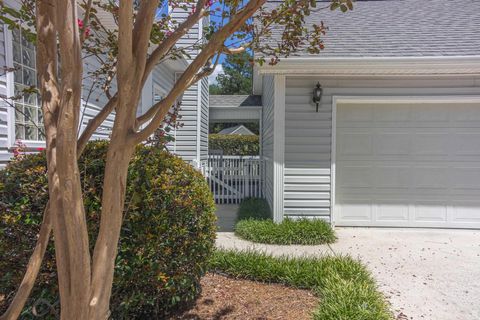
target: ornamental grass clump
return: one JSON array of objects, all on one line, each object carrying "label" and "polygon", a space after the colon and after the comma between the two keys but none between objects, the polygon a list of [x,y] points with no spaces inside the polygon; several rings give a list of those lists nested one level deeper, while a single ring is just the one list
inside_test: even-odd
[{"label": "ornamental grass clump", "polygon": [[314,320],[342,319],[347,320],[393,320],[393,316],[386,301],[384,296],[380,293],[372,276],[364,265],[359,261],[347,256],[297,257],[280,256],[276,257],[262,252],[250,251],[217,250],[210,262],[211,270],[234,277],[269,283],[277,283],[297,288],[312,290],[313,293],[319,297],[319,303],[313,315]]},{"label": "ornamental grass clump", "polygon": [[243,201],[240,205],[237,218],[238,220],[235,226],[235,234],[243,239],[259,243],[285,245],[315,245],[331,243],[335,242],[336,238],[335,233],[330,224],[321,219],[291,219],[287,218],[279,223],[275,223],[271,218],[269,205],[265,199],[250,198]]},{"label": "ornamental grass clump", "polygon": [[246,240],[259,243],[285,245],[316,245],[320,244],[333,243],[336,239],[334,231],[328,223],[319,219],[302,219],[294,220],[286,218],[280,223],[276,223],[271,220],[260,220],[252,219],[242,220],[237,223],[235,227],[235,234]]},{"label": "ornamental grass clump", "polygon": [[[182,160],[158,148],[139,146],[129,166],[126,199],[121,234],[116,261],[111,309],[113,319],[131,319],[162,318],[170,312],[194,302],[200,291],[200,278],[206,273],[208,261],[213,251],[216,230],[213,199],[208,186],[200,173]],[[32,249],[35,245],[36,237],[48,196],[44,153],[24,156],[10,163],[5,170],[0,171],[0,271],[0,292],[5,293],[6,299],[0,302],[0,313],[4,311],[21,280]],[[107,142],[91,142],[79,162],[90,240],[97,234],[98,229]],[[51,240],[37,283],[22,317],[30,317],[32,305],[41,298],[53,306],[58,298],[58,290],[53,245]],[[91,249],[95,243],[90,243]]]}]

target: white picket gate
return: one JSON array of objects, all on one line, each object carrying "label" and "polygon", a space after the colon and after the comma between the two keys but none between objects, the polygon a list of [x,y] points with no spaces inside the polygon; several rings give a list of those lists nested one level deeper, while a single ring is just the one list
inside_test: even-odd
[{"label": "white picket gate", "polygon": [[201,170],[208,182],[217,204],[236,204],[240,203],[242,199],[250,197],[263,197],[263,188],[264,162],[257,156],[224,156],[220,154],[210,154],[208,160],[201,164]]}]

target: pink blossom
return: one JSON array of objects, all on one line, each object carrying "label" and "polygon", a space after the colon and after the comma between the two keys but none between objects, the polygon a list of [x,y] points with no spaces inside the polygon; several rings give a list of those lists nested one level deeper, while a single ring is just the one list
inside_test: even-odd
[{"label": "pink blossom", "polygon": [[[80,30],[83,30],[84,25],[83,20],[79,19],[77,19],[77,23]],[[90,28],[87,27],[84,31],[85,38],[86,36],[87,38],[90,34]]]}]

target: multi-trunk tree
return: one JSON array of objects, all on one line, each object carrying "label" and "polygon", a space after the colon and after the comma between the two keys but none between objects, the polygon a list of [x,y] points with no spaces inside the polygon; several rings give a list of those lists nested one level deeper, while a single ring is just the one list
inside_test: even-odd
[{"label": "multi-trunk tree", "polygon": [[[275,64],[281,58],[301,49],[317,54],[323,46],[322,37],[326,30],[323,25],[305,25],[305,17],[314,11],[331,8],[346,11],[351,7],[351,0],[334,0],[328,3],[311,0],[286,0],[277,2],[275,9],[269,10],[262,8],[266,0],[241,1],[237,0],[137,0],[106,1],[102,0],[23,0],[21,8],[13,9],[1,4],[1,19],[12,28],[20,28],[35,41],[37,52],[38,91],[41,97],[45,136],[48,174],[49,198],[38,240],[24,278],[12,303],[1,319],[17,319],[28,297],[38,272],[52,230],[57,264],[61,314],[61,319],[108,319],[109,307],[115,260],[121,227],[128,165],[136,145],[145,141],[158,129],[184,90],[212,72],[221,54],[234,54],[253,49],[258,54],[256,62]],[[102,198],[101,219],[97,238],[89,240],[77,160],[92,134],[111,113],[115,114],[106,161]],[[205,28],[203,39],[194,45],[198,53],[162,100],[152,105],[143,115],[136,115],[144,83],[156,65],[167,59],[175,59],[187,52],[175,45],[193,27],[202,19],[210,18],[210,24]],[[85,74],[82,61],[85,56],[96,56],[101,65],[92,75],[101,80],[101,86],[109,100],[95,118],[91,120],[79,137],[78,131],[81,114],[82,87]],[[282,42],[273,44],[262,41],[274,29],[282,34]],[[99,12],[107,13],[117,25],[114,31],[103,25]],[[175,21],[171,14],[172,10],[186,11],[183,21]],[[95,243],[92,256],[89,249],[90,242]],[[116,92],[112,92],[112,81],[116,82]]]}]

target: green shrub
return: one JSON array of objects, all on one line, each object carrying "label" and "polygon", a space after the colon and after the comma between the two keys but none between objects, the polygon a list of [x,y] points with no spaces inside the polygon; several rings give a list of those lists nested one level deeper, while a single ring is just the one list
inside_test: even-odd
[{"label": "green shrub", "polygon": [[238,221],[235,227],[235,234],[242,238],[253,242],[269,244],[288,245],[296,244],[301,245],[315,245],[335,242],[336,239],[334,231],[328,223],[319,219],[306,219],[292,220],[287,218],[280,223],[276,223],[271,220],[264,220],[250,219]]},{"label": "green shrub", "polygon": [[279,257],[274,257],[268,254],[250,251],[217,250],[210,262],[210,268],[214,271],[221,272],[237,278],[241,278],[270,283],[278,283],[294,287],[312,290],[320,299],[319,304],[314,314],[314,320],[336,319],[353,320],[392,320],[393,317],[383,296],[377,289],[374,279],[363,264],[347,256],[340,256],[306,257],[296,258],[283,256]]},{"label": "green shrub", "polygon": [[[182,160],[156,148],[142,146],[138,148],[130,164],[124,218],[116,263],[111,306],[113,319],[141,319],[162,317],[169,312],[193,301],[200,292],[199,279],[206,271],[208,260],[214,247],[215,231],[214,203],[207,184],[199,172]],[[7,292],[7,299],[1,304],[0,313],[5,309],[23,275],[24,270],[35,242],[47,196],[45,161],[44,155],[27,155],[23,160],[11,162],[0,174],[0,271],[0,292]],[[84,198],[91,240],[97,232],[107,142],[96,142],[89,144],[79,164],[85,194]],[[57,290],[53,246],[51,242],[38,280],[28,307],[41,296],[52,302],[57,299]]]},{"label": "green shrub", "polygon": [[227,155],[250,156],[259,155],[260,146],[259,143],[259,136],[255,135],[240,135],[210,134],[209,137],[209,149],[214,150],[223,150],[223,154]]},{"label": "green shrub", "polygon": [[257,198],[247,198],[240,203],[237,215],[237,220],[243,220],[253,218],[261,220],[267,219],[271,219],[271,211],[268,203],[265,199]]}]

